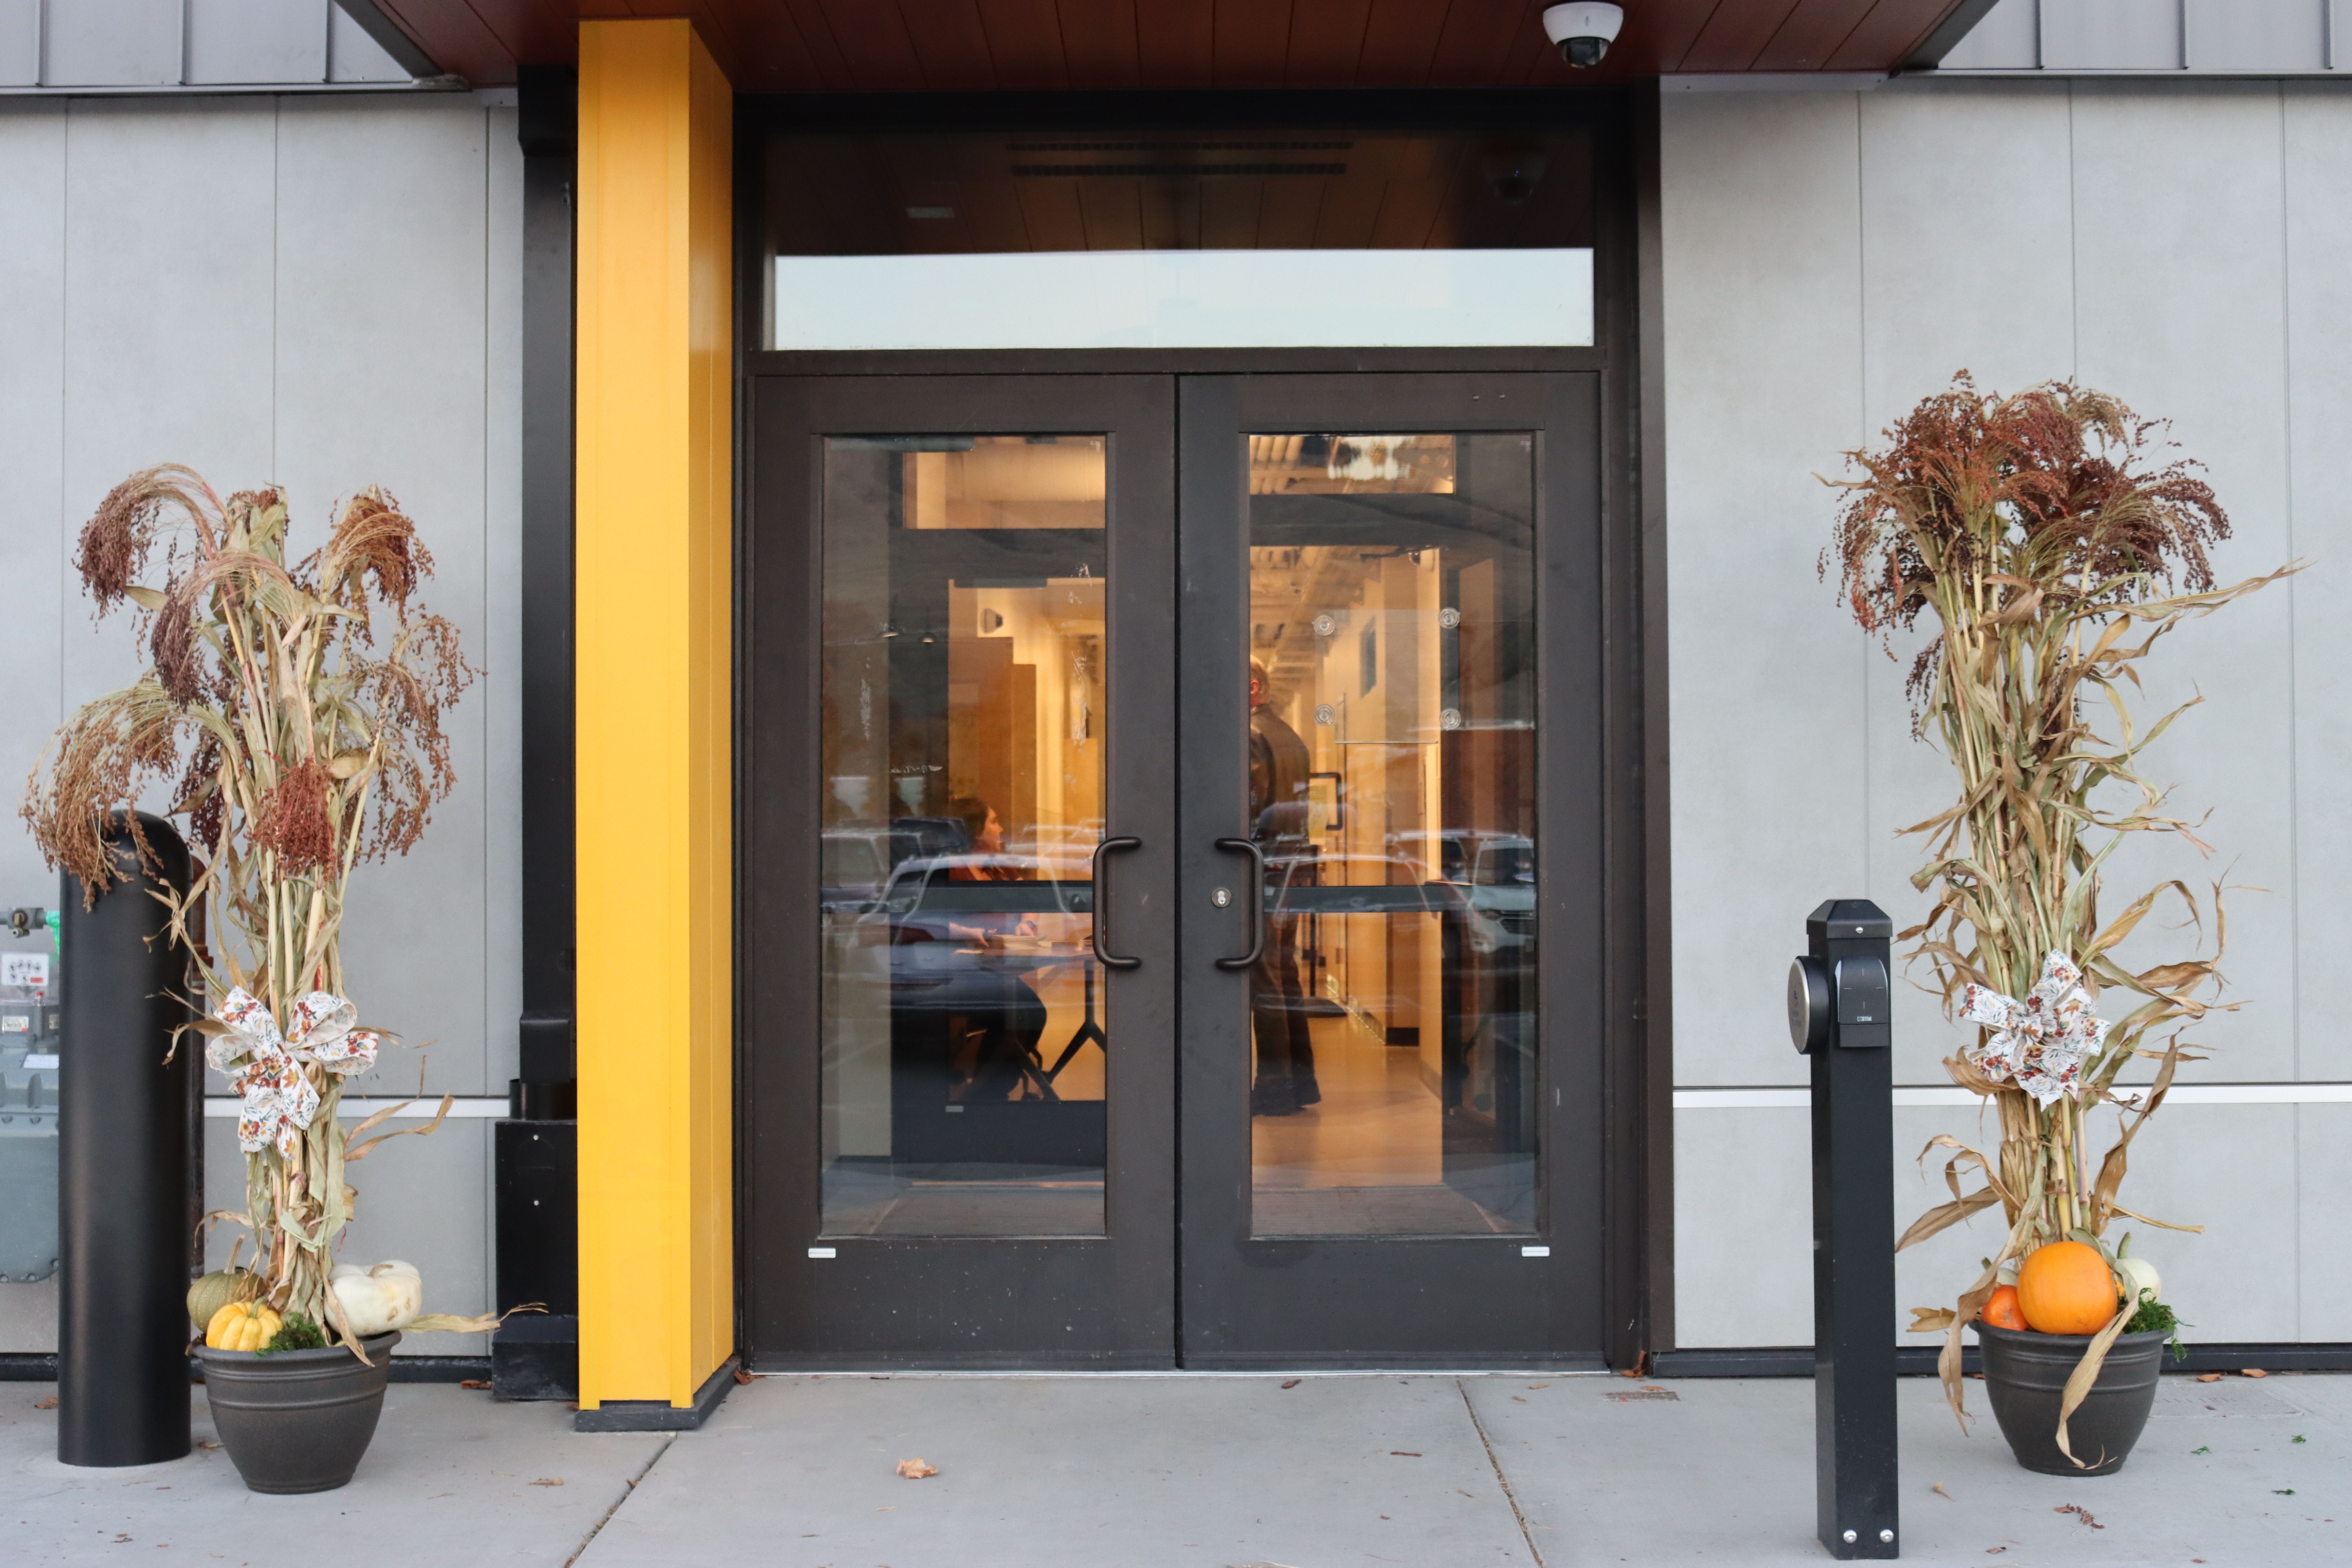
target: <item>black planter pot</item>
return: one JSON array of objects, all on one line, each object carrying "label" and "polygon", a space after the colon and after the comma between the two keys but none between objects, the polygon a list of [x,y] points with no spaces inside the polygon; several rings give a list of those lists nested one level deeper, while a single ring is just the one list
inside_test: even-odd
[{"label": "black planter pot", "polygon": [[377,1426],[389,1372],[388,1353],[403,1336],[394,1331],[362,1340],[373,1366],[340,1347],[263,1354],[199,1347],[210,1411],[223,1445],[250,1489],[265,1493],[307,1493],[338,1489],[351,1480]]},{"label": "black planter pot", "polygon": [[1994,1415],[2020,1465],[2032,1471],[2072,1477],[2109,1475],[2119,1469],[2138,1438],[2151,1411],[2168,1334],[2162,1330],[2120,1335],[2109,1349],[2095,1384],[2068,1423],[2069,1446],[2084,1465],[2077,1467],[2057,1447],[2056,1430],[2063,1390],[2094,1336],[2053,1335],[1977,1323],[1984,1380]]}]

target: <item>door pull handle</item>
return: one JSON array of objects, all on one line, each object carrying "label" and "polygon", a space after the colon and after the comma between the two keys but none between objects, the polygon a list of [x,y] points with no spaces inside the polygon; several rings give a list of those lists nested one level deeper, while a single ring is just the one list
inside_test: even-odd
[{"label": "door pull handle", "polygon": [[1247,855],[1251,863],[1249,877],[1249,912],[1251,945],[1247,952],[1240,956],[1216,958],[1215,966],[1223,970],[1234,971],[1250,969],[1261,960],[1265,947],[1265,910],[1264,889],[1265,870],[1264,855],[1257,844],[1248,838],[1221,837],[1214,842],[1219,850]]},{"label": "door pull handle", "polygon": [[1105,876],[1105,858],[1109,853],[1140,848],[1142,841],[1135,837],[1118,837],[1099,841],[1091,858],[1092,904],[1091,942],[1093,953],[1097,963],[1108,969],[1130,969],[1141,966],[1142,960],[1138,956],[1118,955],[1108,951],[1109,901]]}]

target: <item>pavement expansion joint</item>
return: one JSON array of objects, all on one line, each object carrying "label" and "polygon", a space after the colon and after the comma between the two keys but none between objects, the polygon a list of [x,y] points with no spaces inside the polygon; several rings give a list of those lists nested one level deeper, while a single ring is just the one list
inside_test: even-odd
[{"label": "pavement expansion joint", "polygon": [[667,1436],[635,1476],[627,1479],[625,1486],[583,1537],[565,1563],[565,1568],[572,1568],[587,1551],[597,1536],[650,1474],[655,1467],[677,1442],[677,1434]]}]

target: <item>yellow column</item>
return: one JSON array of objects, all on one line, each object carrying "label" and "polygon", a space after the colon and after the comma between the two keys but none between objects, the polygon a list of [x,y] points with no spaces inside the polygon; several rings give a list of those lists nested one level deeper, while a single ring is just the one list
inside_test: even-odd
[{"label": "yellow column", "polygon": [[579,57],[576,419],[577,961],[580,1201],[580,1407],[643,1399],[690,1405],[698,1386],[733,1351],[731,1080],[731,88],[687,20],[583,21]]}]

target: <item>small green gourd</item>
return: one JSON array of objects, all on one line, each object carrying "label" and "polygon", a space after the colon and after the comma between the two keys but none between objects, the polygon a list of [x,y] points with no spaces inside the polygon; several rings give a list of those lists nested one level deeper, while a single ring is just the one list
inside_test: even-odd
[{"label": "small green gourd", "polygon": [[198,1279],[189,1288],[186,1301],[190,1320],[193,1324],[209,1325],[221,1308],[235,1299],[246,1274],[244,1268],[210,1272]]}]

